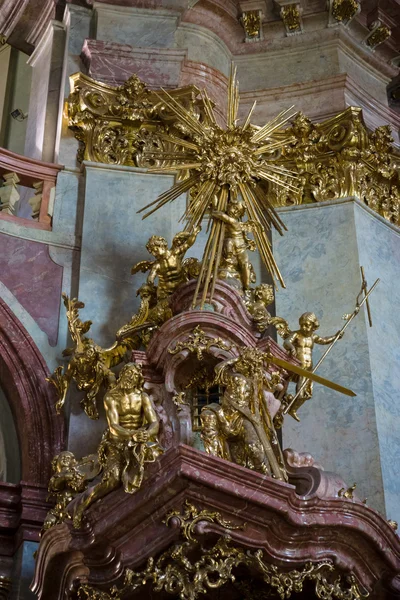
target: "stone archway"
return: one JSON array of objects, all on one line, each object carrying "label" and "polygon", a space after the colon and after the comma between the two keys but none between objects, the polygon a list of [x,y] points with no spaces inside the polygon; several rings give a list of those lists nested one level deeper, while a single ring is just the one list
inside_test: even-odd
[{"label": "stone archway", "polygon": [[20,444],[21,460],[21,477],[23,481],[35,484],[47,485],[51,471],[51,459],[64,447],[65,425],[63,418],[57,415],[54,408],[55,400],[53,389],[45,380],[49,373],[46,363],[31,337],[7,305],[0,298],[0,383],[7,397],[14,419]]}]

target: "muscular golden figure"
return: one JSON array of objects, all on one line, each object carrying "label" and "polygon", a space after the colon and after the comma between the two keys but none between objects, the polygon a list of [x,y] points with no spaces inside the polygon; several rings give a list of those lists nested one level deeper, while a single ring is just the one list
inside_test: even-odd
[{"label": "muscular golden figure", "polygon": [[87,492],[75,508],[74,515],[74,527],[80,527],[83,513],[92,503],[101,498],[122,484],[126,493],[133,493],[139,489],[142,483],[145,463],[155,461],[162,451],[157,439],[159,428],[159,420],[153,402],[143,390],[144,380],[140,365],[133,363],[128,363],[122,368],[117,385],[107,392],[104,397],[104,403],[108,425],[98,450],[99,461],[103,469],[102,481]]},{"label": "muscular golden figure", "polygon": [[[315,332],[319,327],[319,322],[315,314],[310,312],[303,313],[299,320],[300,329],[295,331],[290,331],[284,340],[284,346],[293,356],[299,360],[303,368],[312,371],[313,366],[312,353],[315,344],[327,345],[333,342],[339,333],[326,337],[319,336]],[[299,397],[290,411],[291,416],[299,421],[296,411],[301,407],[304,402],[312,397],[313,387],[313,382],[307,378],[305,386]],[[305,377],[298,377],[296,385],[296,394],[305,382]]]},{"label": "muscular golden figure", "polygon": [[254,272],[248,257],[248,250],[254,251],[256,247],[255,242],[247,237],[246,233],[253,230],[253,223],[249,221],[243,223],[241,220],[245,213],[245,208],[243,204],[236,202],[231,202],[228,206],[227,212],[213,211],[211,216],[222,221],[227,225],[227,229],[224,242],[223,257],[231,257],[230,260],[235,260],[243,289],[247,290],[254,281]]}]

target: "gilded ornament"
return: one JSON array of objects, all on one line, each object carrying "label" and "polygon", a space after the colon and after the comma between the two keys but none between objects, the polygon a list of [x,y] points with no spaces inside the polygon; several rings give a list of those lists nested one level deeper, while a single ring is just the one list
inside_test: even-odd
[{"label": "gilded ornament", "polygon": [[271,321],[271,315],[266,307],[270,306],[274,301],[274,290],[272,285],[268,284],[261,284],[254,288],[250,288],[247,292],[244,298],[244,302],[259,332],[264,332],[268,327]]},{"label": "gilded ornament", "polygon": [[43,530],[44,531],[71,518],[67,508],[69,503],[79,494],[86,490],[89,482],[95,478],[99,473],[101,469],[97,455],[89,455],[78,461],[72,452],[67,451],[63,451],[52,460],[52,469],[53,473],[49,483],[48,489],[49,493],[47,501],[55,500],[55,505],[48,513],[44,521]]},{"label": "gilded ornament", "polygon": [[79,316],[79,309],[84,308],[85,304],[76,298],[71,299],[64,292],[62,296],[66,311],[68,326],[74,346],[63,351],[63,356],[70,358],[66,370],[61,366],[57,367],[52,375],[46,380],[55,386],[57,394],[56,410],[58,414],[63,407],[70,382],[74,380],[78,389],[85,391],[85,396],[81,403],[87,415],[93,419],[98,419],[98,412],[96,402],[97,395],[102,385],[107,388],[115,384],[115,375],[110,369],[122,362],[128,349],[132,348],[132,342],[129,338],[122,342],[116,341],[109,349],[103,349],[92,340],[84,335],[89,331],[92,321],[82,322]]},{"label": "gilded ornament", "polygon": [[298,33],[302,33],[302,22],[300,9],[300,5],[296,3],[286,5],[281,7],[280,15],[287,31],[289,34]]},{"label": "gilded ornament", "polygon": [[[271,324],[275,326],[279,334],[284,340],[284,348],[295,358],[299,361],[303,369],[309,371],[313,371],[312,352],[315,344],[326,345],[332,344],[336,340],[342,335],[340,331],[331,336],[325,337],[321,337],[315,333],[319,326],[319,322],[315,314],[311,312],[305,312],[299,319],[300,329],[291,331],[287,322],[280,317],[275,317],[271,318]],[[312,380],[301,377],[296,377],[296,388],[297,400],[293,403],[289,413],[293,418],[299,421],[296,411],[303,405],[305,401],[311,399],[313,391],[313,384]]]},{"label": "gilded ornament", "polygon": [[[336,344],[338,340],[342,338],[346,329],[358,314],[362,306],[366,305],[370,326],[372,326],[372,322],[369,305],[369,297],[376,287],[380,280],[376,280],[368,291],[363,267],[360,268],[362,280],[361,289],[356,299],[356,305],[354,311],[349,314],[345,314],[343,318],[346,322],[338,332],[332,338],[331,342],[324,342],[329,344],[327,349],[320,358],[314,367],[310,366],[310,371],[314,376],[316,371]],[[275,326],[282,337],[288,340],[286,347],[291,352],[296,351],[296,357],[301,361],[305,361],[310,359],[307,355],[311,349],[311,359],[312,361],[312,350],[314,343],[313,339],[306,342],[307,333],[304,328],[304,324],[297,332],[290,332],[287,321],[279,317],[273,317],[270,322]],[[287,395],[284,399],[278,412],[274,418],[275,427],[281,427],[283,423],[283,415],[289,413],[297,420],[299,420],[296,411],[310,396],[310,378],[307,374],[304,378],[304,374],[308,371],[303,369],[303,380],[296,390],[295,396]],[[305,321],[310,319],[314,326],[316,317],[313,313],[306,313],[300,318]],[[295,345],[289,338],[292,334],[296,334],[297,344]],[[304,336],[305,349],[301,350],[301,336]],[[354,391],[347,394],[355,397]],[[340,392],[339,387],[333,388]],[[298,350],[295,349],[298,343]],[[321,338],[326,340],[329,338]]]},{"label": "gilded ornament", "polygon": [[[82,74],[71,76],[71,94],[69,98],[69,124],[82,144],[81,158],[94,161],[150,167],[179,168],[181,188],[162,195],[166,201],[175,199],[175,192],[193,191],[186,217],[196,224],[212,210],[220,210],[213,199],[224,181],[233,190],[241,183],[257,181],[257,187],[249,190],[258,197],[254,206],[252,194],[246,196],[254,207],[260,201],[282,233],[284,227],[276,218],[273,207],[324,201],[354,195],[390,222],[400,226],[400,205],[399,156],[393,145],[388,127],[369,132],[363,122],[361,109],[352,107],[324,122],[315,125],[301,113],[296,116],[291,127],[284,129],[284,115],[269,125],[270,132],[250,125],[250,114],[242,128],[236,125],[230,135],[216,128],[212,102],[207,95],[193,86],[165,92],[146,91],[134,77],[126,85],[115,88],[96,81]],[[216,271],[213,266],[208,277],[208,259],[214,259],[220,271],[237,278],[237,270],[231,257],[222,257],[222,246],[214,240],[208,247],[208,253],[200,274],[207,289]],[[245,142],[246,130],[249,138],[260,130],[266,133],[264,142],[260,140],[264,154],[257,154],[261,149]],[[268,251],[268,243],[259,231],[255,240],[258,247],[264,243],[263,259],[274,270],[275,264]],[[356,8],[352,0],[334,3],[345,19]],[[229,95],[230,103],[229,118],[232,125],[238,99],[232,80]],[[368,36],[370,47],[388,33],[387,28],[379,31],[378,26]],[[205,136],[204,128],[214,131],[212,144]],[[263,179],[257,170],[265,168],[270,176]],[[182,163],[200,162],[200,166],[185,168]],[[375,150],[380,138],[386,138],[381,150]],[[249,212],[246,199],[246,210],[251,220],[257,221]],[[215,224],[213,235],[222,225]],[[212,172],[220,174],[218,178],[212,178]],[[250,172],[250,180],[244,176]]]},{"label": "gilded ornament", "polygon": [[172,401],[177,408],[177,412],[178,412],[182,411],[182,407],[185,406],[190,406],[189,402],[186,401],[186,393],[183,391],[177,393],[172,397]]},{"label": "gilded ornament", "polygon": [[390,28],[383,24],[379,23],[377,26],[373,27],[371,32],[366,39],[366,45],[370,48],[374,50],[376,47],[384,42],[391,36],[391,32]]},{"label": "gilded ornament", "polygon": [[206,452],[233,462],[283,481],[288,481],[281,450],[269,411],[264,391],[271,388],[271,379],[266,374],[266,355],[254,348],[240,348],[239,357],[226,360],[215,367],[216,381],[224,387],[224,393],[220,404],[213,403],[204,407],[201,413],[202,437]]},{"label": "gilded ornament", "polygon": [[220,338],[215,338],[206,335],[199,325],[194,328],[193,333],[188,336],[185,340],[176,344],[174,348],[168,350],[169,353],[174,355],[186,350],[196,354],[197,359],[202,362],[204,353],[210,353],[212,346],[227,351],[231,350],[231,346],[227,344]]},{"label": "gilded ornament", "polygon": [[166,239],[160,236],[153,235],[148,241],[146,245],[147,251],[155,257],[155,261],[141,261],[132,267],[131,273],[151,271],[147,277],[147,284],[154,285],[157,278],[158,282],[156,289],[157,300],[159,301],[164,299],[171,295],[181,284],[189,280],[190,275],[183,260],[185,253],[194,243],[201,228],[199,226],[190,231],[183,231],[176,234],[173,239],[171,247],[169,250]]},{"label": "gilded ornament", "polygon": [[[187,177],[138,212],[146,211],[143,219],[197,185],[198,193],[191,201],[182,218],[186,220],[188,232],[199,225],[207,214],[211,219],[211,224],[192,305],[203,308],[207,298],[212,298],[223,258],[223,252],[228,250],[226,239],[236,240],[231,246],[237,261],[242,283],[245,287],[249,278],[250,267],[244,249],[239,247],[239,234],[233,235],[233,224],[227,223],[225,217],[232,216],[232,207],[238,204],[238,196],[241,195],[247,225],[242,224],[240,228],[251,227],[261,258],[274,279],[284,285],[282,278],[273,256],[267,232],[272,224],[281,234],[285,227],[264,192],[262,181],[268,181],[296,191],[295,183],[296,175],[281,165],[277,165],[273,153],[286,145],[292,138],[283,133],[277,139],[276,132],[293,116],[292,109],[287,109],[261,128],[250,125],[254,104],[242,125],[238,124],[239,93],[236,78],[236,69],[232,68],[228,89],[228,105],[226,130],[219,126],[211,103],[205,91],[202,95],[205,109],[204,121],[196,120],[187,110],[168,93],[165,102],[169,109],[186,128],[187,139],[179,142],[177,137],[168,138],[174,143],[181,143],[185,150],[180,161],[175,163],[174,169],[187,172]],[[168,153],[158,154],[161,161],[169,161]],[[156,172],[171,170],[172,162]],[[246,243],[241,232],[242,247]],[[235,228],[239,230],[237,215]]]},{"label": "gilded ornament", "polygon": [[153,402],[144,390],[144,379],[140,365],[136,363],[128,363],[122,368],[117,383],[104,395],[104,404],[108,426],[104,433],[97,452],[102,471],[102,480],[87,492],[74,506],[73,522],[76,528],[80,527],[84,512],[91,504],[105,496],[118,487],[122,485],[126,493],[133,494],[141,487],[146,464],[155,461],[163,451],[158,442],[159,419]]},{"label": "gilded ornament", "polygon": [[[314,563],[308,562],[301,569],[286,571],[266,562],[262,550],[250,550],[234,544],[229,535],[228,531],[243,528],[224,520],[218,512],[205,509],[201,510],[186,502],[183,511],[171,511],[164,522],[168,526],[180,529],[181,540],[165,551],[156,559],[151,557],[142,571],[126,570],[122,587],[112,587],[109,593],[102,592],[86,584],[81,585],[78,591],[78,598],[85,600],[117,600],[140,589],[149,583],[155,592],[165,592],[183,600],[195,600],[208,592],[222,587],[229,582],[236,582],[234,571],[239,566],[252,570],[251,583],[259,580],[263,590],[277,594],[283,600],[303,591],[305,582],[310,581],[315,584],[315,594],[322,600],[365,600],[369,594],[358,583],[352,574],[343,577],[337,573],[331,561],[327,560]],[[227,531],[212,545],[202,545],[201,538],[207,523],[214,524]]]},{"label": "gilded ornament", "polygon": [[356,0],[333,0],[331,6],[331,13],[333,17],[337,22],[347,24],[353,19],[360,10],[360,3]]},{"label": "gilded ornament", "polygon": [[[153,235],[146,244],[147,251],[155,257],[154,261],[143,260],[133,266],[131,270],[132,274],[149,271],[145,284],[140,287],[137,293],[141,298],[141,303],[138,313],[132,317],[131,321],[119,329],[116,336],[118,340],[128,339],[138,347],[143,344],[146,348],[153,334],[165,321],[172,317],[172,311],[169,302],[169,298],[180,285],[197,276],[200,268],[198,260],[194,258],[184,258],[186,251],[193,245],[200,230],[199,226],[191,232],[184,231],[175,234],[170,250],[164,237]],[[157,279],[157,286],[154,284]]]},{"label": "gilded ornament", "polygon": [[356,483],[353,484],[353,485],[348,488],[349,489],[343,488],[339,489],[338,493],[338,497],[341,497],[352,500],[354,499],[353,493],[357,486],[356,487]]},{"label": "gilded ornament", "polygon": [[[121,164],[129,166],[148,167],[162,164],[157,157],[160,152],[179,153],[181,148],[167,140],[170,133],[181,134],[180,130],[174,128],[174,119],[160,98],[150,91],[136,75],[132,75],[122,86],[114,87],[96,81],[81,73],[70,76],[71,91],[68,101],[69,126],[81,144],[77,160],[88,160],[110,164]],[[202,100],[198,99],[199,91],[194,85],[171,91],[173,98],[178,98],[188,111],[198,118],[202,111]]]},{"label": "gilded ornament", "polygon": [[226,213],[217,211],[211,213],[212,218],[219,220],[225,224],[225,237],[223,241],[221,260],[217,275],[221,279],[229,279],[231,277],[238,280],[241,283],[239,289],[243,291],[249,290],[250,284],[256,282],[255,273],[248,257],[248,250],[255,251],[256,247],[254,240],[249,239],[246,234],[257,230],[260,226],[258,222],[251,221],[241,222],[246,210],[245,206],[239,202],[231,202],[228,206]]},{"label": "gilded ornament", "polygon": [[260,38],[261,32],[261,18],[259,10],[251,10],[243,13],[240,19],[246,34],[246,38],[253,39]]},{"label": "gilded ornament", "polygon": [[398,527],[398,523],[395,521],[390,519],[387,521],[390,527],[395,531],[397,531]]}]

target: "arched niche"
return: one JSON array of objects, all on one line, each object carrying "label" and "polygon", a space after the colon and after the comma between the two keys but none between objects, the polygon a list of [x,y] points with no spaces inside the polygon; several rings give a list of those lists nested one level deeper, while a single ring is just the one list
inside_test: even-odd
[{"label": "arched niche", "polygon": [[2,388],[0,386],[0,481],[4,481],[10,483],[18,483],[21,479],[21,461],[19,443],[13,416],[7,399]]},{"label": "arched niche", "polygon": [[7,305],[0,298],[0,385],[9,403],[18,436],[21,459],[21,479],[26,482],[47,485],[51,470],[51,459],[64,447],[65,427],[63,418],[55,413],[55,396],[52,388],[46,380],[49,373],[46,363],[31,337]]}]

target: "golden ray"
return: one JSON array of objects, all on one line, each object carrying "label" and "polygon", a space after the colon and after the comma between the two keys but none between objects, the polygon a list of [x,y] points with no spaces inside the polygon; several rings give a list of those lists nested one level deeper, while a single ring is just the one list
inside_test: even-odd
[{"label": "golden ray", "polygon": [[252,114],[256,106],[257,102],[256,99],[250,109],[245,121],[243,125],[243,130],[244,132],[247,128],[249,126]]},{"label": "golden ray", "polygon": [[213,211],[225,214],[231,204],[238,202],[239,192],[250,223],[245,228],[252,231],[260,255],[274,282],[278,282],[284,287],[283,279],[273,255],[268,233],[272,226],[282,235],[286,228],[261,186],[261,179],[280,186],[294,193],[298,192],[295,182],[296,174],[278,164],[272,156],[267,156],[293,142],[293,137],[281,129],[297,114],[292,107],[284,110],[261,128],[250,124],[256,101],[250,109],[242,126],[237,121],[239,102],[239,91],[236,75],[236,68],[232,63],[228,86],[226,129],[218,125],[213,103],[204,89],[201,93],[204,121],[196,120],[193,114],[164,90],[157,96],[174,116],[179,124],[185,127],[185,138],[181,139],[175,134],[162,133],[161,139],[175,146],[176,150],[156,150],[145,155],[155,158],[166,166],[150,168],[150,172],[187,171],[187,177],[137,212],[147,211],[142,218],[147,217],[160,208],[196,186],[196,191],[179,220],[185,222],[185,230],[190,231],[202,222],[209,211],[208,235],[192,306],[203,308],[207,298],[212,299],[222,257],[227,226],[222,218],[213,217]]}]

